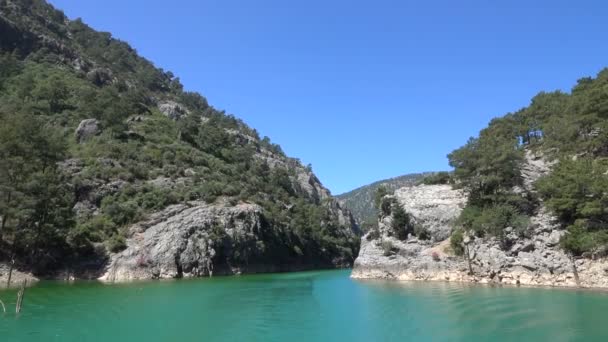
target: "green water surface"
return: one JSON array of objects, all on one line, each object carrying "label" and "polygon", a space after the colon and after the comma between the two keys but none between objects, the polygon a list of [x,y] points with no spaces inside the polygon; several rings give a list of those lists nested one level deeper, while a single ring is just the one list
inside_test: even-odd
[{"label": "green water surface", "polygon": [[104,285],[96,283],[80,283],[69,285],[46,281],[26,291],[23,313],[17,316],[13,313],[15,292],[0,292],[0,296],[11,312],[0,316],[0,341],[319,341],[608,341],[608,293],[600,292],[527,288],[497,288],[444,283],[422,283],[350,280],[350,271],[321,271],[190,280]]}]

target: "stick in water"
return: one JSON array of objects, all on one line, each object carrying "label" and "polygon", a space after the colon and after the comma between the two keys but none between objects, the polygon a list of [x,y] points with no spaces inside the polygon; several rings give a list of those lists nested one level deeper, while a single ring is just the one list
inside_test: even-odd
[{"label": "stick in water", "polygon": [[16,312],[16,313],[20,313],[22,306],[23,299],[26,285],[27,285],[27,280],[24,280],[22,285],[17,295]]}]

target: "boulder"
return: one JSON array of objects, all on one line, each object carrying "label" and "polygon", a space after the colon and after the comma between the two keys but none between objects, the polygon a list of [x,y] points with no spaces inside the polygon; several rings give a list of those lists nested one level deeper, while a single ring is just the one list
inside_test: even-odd
[{"label": "boulder", "polygon": [[87,73],[86,76],[89,81],[98,86],[101,86],[106,85],[111,83],[113,79],[112,71],[106,68],[94,68]]},{"label": "boulder", "polygon": [[91,138],[101,133],[101,129],[98,120],[94,119],[86,119],[82,120],[75,131],[75,136],[78,143],[83,143],[87,141]]},{"label": "boulder", "polygon": [[168,101],[160,104],[158,106],[159,111],[169,118],[173,120],[178,120],[180,119],[189,113],[187,109],[179,103],[172,101]]}]

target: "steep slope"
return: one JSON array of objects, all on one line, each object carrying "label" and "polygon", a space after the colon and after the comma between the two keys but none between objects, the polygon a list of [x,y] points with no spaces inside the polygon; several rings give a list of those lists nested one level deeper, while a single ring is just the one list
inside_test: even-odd
[{"label": "steep slope", "polygon": [[419,181],[432,173],[418,173],[416,174],[409,174],[389,179],[378,181],[368,185],[363,186],[335,197],[342,202],[346,207],[350,209],[357,222],[362,223],[366,223],[375,222],[377,218],[377,212],[373,205],[375,192],[379,187],[384,186],[391,194],[393,191],[402,187],[414,185]]},{"label": "steep slope", "polygon": [[278,146],[238,119],[214,108],[200,94],[184,91],[178,78],[139,56],[134,49],[107,33],[94,31],[80,20],[70,20],[43,0],[0,0],[0,201],[0,261],[15,257],[18,268],[49,276],[68,268],[72,276],[97,277],[109,272],[117,273],[118,264],[129,265],[129,274],[139,274],[138,278],[210,275],[212,269],[224,274],[256,271],[349,266],[358,253],[359,231],[349,211],[336,201],[313,173],[296,159],[287,157]]},{"label": "steep slope", "polygon": [[[603,70],[594,78],[582,78],[569,94],[558,92],[537,94],[529,107],[494,120],[474,138],[448,156],[454,171],[452,175],[453,189],[444,185],[406,187],[383,199],[383,212],[378,229],[367,234],[362,240],[362,248],[352,273],[355,278],[378,277],[400,279],[489,282],[503,284],[598,287],[608,287],[607,267],[608,263],[608,149],[608,70]],[[438,207],[443,198],[451,200]]]}]

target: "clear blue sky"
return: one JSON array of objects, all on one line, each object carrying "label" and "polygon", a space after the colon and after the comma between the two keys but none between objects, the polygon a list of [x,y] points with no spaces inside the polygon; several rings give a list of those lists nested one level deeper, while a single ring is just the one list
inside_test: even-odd
[{"label": "clear blue sky", "polygon": [[80,17],[95,29],[113,32],[114,36],[128,42],[157,65],[178,75],[187,89],[199,91],[216,107],[236,115],[283,147],[288,154],[312,165],[323,183],[337,194],[374,181],[413,172],[449,169],[446,155],[484,127],[491,118],[525,107],[533,95],[542,90],[568,90],[581,77],[594,75],[608,64],[608,1],[590,1],[512,1],[400,1],[312,0],[304,1],[162,0],[50,0],[71,18]]}]

